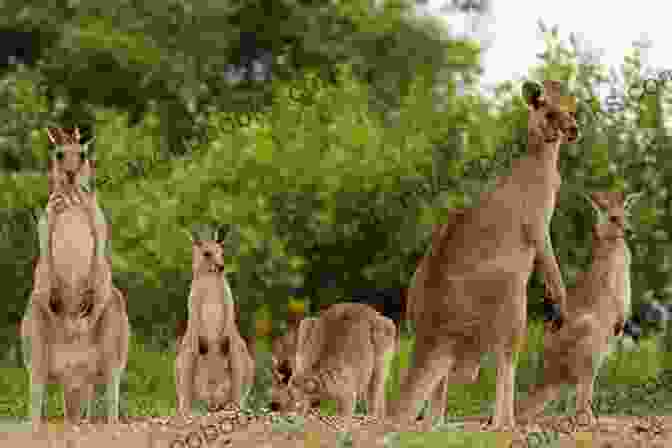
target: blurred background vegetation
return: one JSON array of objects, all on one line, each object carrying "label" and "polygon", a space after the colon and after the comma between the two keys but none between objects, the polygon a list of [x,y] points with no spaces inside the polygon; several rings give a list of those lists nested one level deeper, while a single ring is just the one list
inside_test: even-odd
[{"label": "blurred background vegetation", "polygon": [[[416,14],[414,2],[405,0],[333,2],[290,0],[190,1],[186,0],[96,1],[6,0],[0,6],[0,278],[5,286],[5,313],[0,313],[0,354],[15,359],[18,328],[32,284],[32,259],[37,253],[36,228],[30,211],[46,206],[47,125],[80,126],[97,152],[99,197],[112,224],[114,280],[127,293],[134,338],[158,352],[170,346],[177,320],[185,318],[190,275],[190,242],[181,230],[198,223],[235,224],[241,243],[228,256],[228,277],[241,308],[241,331],[248,336],[279,332],[290,299],[307,300],[313,312],[322,305],[352,298],[355,292],[405,288],[426,245],[431,228],[450,208],[468,205],[526,148],[527,110],[519,94],[520,79],[501,84],[492,97],[478,91],[481,49],[478,42],[453,36],[437,19]],[[547,48],[528,77],[540,81],[548,77],[561,80],[582,101],[581,116],[584,138],[578,145],[563,147],[560,166],[564,181],[552,228],[556,251],[568,286],[589,260],[589,233],[593,218],[578,190],[611,189],[646,193],[633,212],[633,299],[636,304],[656,298],[665,303],[670,293],[670,229],[672,209],[670,141],[664,124],[669,95],[662,89],[638,103],[625,98],[622,111],[603,111],[594,96],[598,85],[616,82],[572,37],[570,47],[560,41],[557,29],[545,30]],[[620,67],[625,81],[632,84],[644,76],[637,46]],[[530,316],[539,318],[543,288],[536,274],[530,284]]]}]

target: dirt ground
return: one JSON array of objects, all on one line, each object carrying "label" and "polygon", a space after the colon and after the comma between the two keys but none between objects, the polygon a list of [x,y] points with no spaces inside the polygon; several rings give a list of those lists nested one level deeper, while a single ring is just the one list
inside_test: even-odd
[{"label": "dirt ground", "polygon": [[[10,432],[0,433],[0,447],[99,448],[236,448],[240,447],[261,448],[336,448],[338,433],[317,422],[307,421],[302,432],[283,432],[271,430],[269,420],[245,418],[235,422],[231,416],[213,414],[188,421],[172,418],[131,418],[114,427],[101,422],[95,423],[83,423],[76,427],[66,427],[62,421],[53,420],[46,425],[48,429],[40,434],[33,434],[27,424]],[[542,447],[543,438],[557,438],[556,447],[615,448],[619,447],[660,448],[672,446],[672,417],[604,417],[599,418],[595,427],[578,427],[568,418],[545,418],[529,426],[519,428],[521,432],[514,434],[502,434],[501,442],[495,443],[503,448],[512,447]],[[353,447],[383,448],[385,435],[391,425],[370,425],[353,431]],[[484,420],[474,417],[463,420],[463,432],[479,432]],[[397,447],[423,446],[422,437],[415,437],[418,443],[400,442]],[[403,428],[420,436],[421,426]],[[454,443],[445,446],[461,446]]]}]

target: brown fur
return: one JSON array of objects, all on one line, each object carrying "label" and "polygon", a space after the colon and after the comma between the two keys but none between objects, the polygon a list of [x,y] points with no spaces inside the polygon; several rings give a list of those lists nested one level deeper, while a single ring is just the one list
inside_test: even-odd
[{"label": "brown fur", "polygon": [[[296,371],[296,359],[298,344],[298,336],[300,321],[295,321],[288,319],[287,331],[284,334],[273,339],[271,351],[272,355],[272,374],[271,397],[271,411],[282,411],[291,409],[294,403],[288,387],[290,378]],[[319,400],[315,400],[311,403],[311,407],[319,404]]]},{"label": "brown fur", "polygon": [[546,402],[559,396],[561,384],[573,384],[577,386],[576,406],[577,412],[587,417],[589,424],[594,419],[591,406],[594,379],[609,350],[612,339],[622,334],[623,326],[630,312],[629,267],[630,252],[624,239],[627,213],[624,194],[615,192],[598,192],[591,195],[592,202],[600,208],[606,219],[593,226],[593,258],[589,270],[583,274],[568,296],[568,306],[569,318],[566,326],[558,334],[545,335],[543,382],[534,387],[529,397],[518,405],[517,417],[521,420],[528,420],[542,411]]},{"label": "brown fur", "polygon": [[178,341],[175,365],[175,373],[178,404],[178,411],[183,414],[189,413],[194,399],[205,400],[210,408],[219,408],[231,400],[239,404],[251,387],[254,379],[254,362],[236,324],[234,300],[223,271],[224,265],[223,259],[224,249],[222,241],[193,239],[193,277],[189,301],[189,314],[185,333]]},{"label": "brown fur", "polygon": [[44,387],[47,383],[58,383],[64,385],[64,405],[66,421],[77,422],[80,417],[80,406],[83,399],[88,400],[90,409],[94,384],[103,382],[115,390],[113,399],[108,404],[108,421],[116,424],[118,417],[118,397],[121,374],[126,367],[130,329],[124,296],[111,283],[111,267],[107,260],[98,258],[95,250],[97,241],[108,236],[95,219],[96,195],[80,188],[80,177],[89,175],[88,159],[79,155],[85,153],[79,142],[79,131],[49,128],[49,138],[63,157],[50,161],[49,175],[51,194],[47,207],[48,239],[48,256],[39,258],[35,266],[33,289],[21,327],[24,350],[24,361],[30,372],[31,384],[31,416],[34,428],[38,429],[41,424]]},{"label": "brown fur", "polygon": [[392,320],[383,316],[368,305],[353,303],[339,303],[331,306],[320,314],[319,318],[307,318],[302,320],[299,327],[296,363],[296,370],[289,381],[289,394],[304,413],[308,402],[323,399],[336,399],[339,413],[351,421],[357,396],[366,397],[369,413],[378,417],[385,417],[385,383],[388,374],[389,362],[395,349],[395,340],[396,328]]},{"label": "brown fur", "polygon": [[[176,339],[176,347],[179,347],[186,332],[188,325],[188,319],[178,319],[176,323],[176,329],[175,333]],[[238,302],[234,302],[235,323],[237,328],[240,328],[241,323],[240,318],[240,306]],[[248,338],[243,336],[243,339],[248,346],[249,352],[254,353],[252,348],[253,342],[252,338]]]},{"label": "brown fur", "polygon": [[[422,257],[408,288],[405,320],[411,322],[416,329],[422,312],[422,300],[418,300],[416,296],[423,293],[423,285],[426,280],[427,266],[432,248],[438,248],[441,240],[448,237],[459,221],[464,212],[461,208],[449,211],[448,222],[439,225],[435,225],[430,244],[426,256]],[[447,405],[448,380],[451,379],[453,383],[467,384],[476,381],[480,368],[479,359],[473,359],[473,363],[464,362],[462,370],[454,369],[440,379],[432,393],[430,401],[429,414],[424,418],[429,425],[434,422],[436,418],[442,418],[446,413]],[[407,376],[408,368],[402,374],[402,382]]]},{"label": "brown fur", "polygon": [[[46,274],[49,278],[49,288],[59,290],[51,294],[50,300],[61,300],[67,314],[93,306],[92,300],[97,283],[104,285],[108,282],[98,280],[100,267],[94,250],[100,239],[107,239],[107,227],[97,225],[95,214],[96,198],[95,191],[85,192],[80,187],[79,179],[92,174],[89,158],[80,156],[86,154],[84,147],[79,143],[80,135],[78,129],[48,128],[49,139],[56,147],[56,155],[61,157],[50,157],[48,176],[49,180],[50,196],[47,208],[48,224],[48,250]],[[109,291],[96,291],[99,299],[105,299],[110,296]],[[90,232],[91,238],[85,238]]]},{"label": "brown fur", "polygon": [[295,361],[298,343],[298,332],[301,319],[293,319],[291,318],[287,320],[287,332],[284,334],[273,339],[271,346],[271,350],[274,369],[283,371],[279,372],[286,377],[291,375],[296,369]]},{"label": "brown fur", "polygon": [[475,207],[464,210],[452,229],[433,247],[427,260],[425,278],[414,297],[417,325],[414,361],[400,388],[400,399],[392,405],[391,414],[394,418],[414,418],[415,404],[427,398],[447,372],[468,369],[483,353],[493,351],[497,356],[497,396],[493,421],[493,428],[514,427],[513,402],[515,375],[515,357],[526,335],[526,286],[536,260],[554,300],[561,305],[561,314],[566,314],[564,285],[550,239],[549,229],[561,180],[557,167],[561,142],[575,141],[579,131],[572,113],[561,109],[558,83],[546,81],[545,95],[529,97],[528,154],[513,162],[510,174],[499,179],[493,191],[483,194]]}]

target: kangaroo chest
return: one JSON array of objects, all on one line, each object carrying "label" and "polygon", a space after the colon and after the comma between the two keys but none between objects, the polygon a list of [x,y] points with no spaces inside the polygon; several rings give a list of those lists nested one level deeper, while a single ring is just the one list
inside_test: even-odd
[{"label": "kangaroo chest", "polygon": [[615,261],[613,265],[611,276],[610,286],[615,298],[616,303],[618,306],[618,310],[623,316],[628,317],[631,309],[631,295],[630,272],[630,261],[631,255],[627,246],[623,246],[621,254],[615,256]]},{"label": "kangaroo chest", "polygon": [[193,311],[198,314],[196,317],[199,322],[199,336],[203,337],[209,342],[213,342],[217,340],[223,332],[234,319],[233,312],[233,303],[227,286],[221,278],[205,278],[199,280],[198,284],[194,286],[198,289],[197,294],[200,299],[196,309]]},{"label": "kangaroo chest", "polygon": [[630,269],[630,252],[626,245],[621,254],[613,254],[613,258],[606,269],[600,275],[602,276],[600,290],[596,293],[604,298],[600,300],[599,309],[604,315],[629,317],[631,310],[631,292]]},{"label": "kangaroo chest", "polygon": [[556,205],[557,195],[562,183],[562,180],[558,171],[554,168],[548,168],[545,174],[539,173],[531,183],[522,186],[524,196],[528,198],[528,204],[529,212],[536,210],[540,210],[545,223],[549,225],[552,219]]},{"label": "kangaroo chest", "polygon": [[200,319],[202,330],[202,336],[206,337],[209,341],[215,341],[225,327],[226,319],[226,312],[224,304],[221,300],[207,300],[202,303],[200,310]]},{"label": "kangaroo chest", "polygon": [[[520,160],[514,165],[510,174],[502,180],[498,188],[491,193],[491,197],[497,201],[503,209],[500,218],[493,216],[494,222],[501,224],[501,216],[508,216],[515,217],[522,213],[526,222],[541,220],[546,225],[550,224],[555,208],[557,195],[562,183],[562,179],[553,161],[541,161],[533,157]],[[506,208],[510,208],[515,204],[522,205],[522,210],[513,209],[509,212]]]},{"label": "kangaroo chest", "polygon": [[91,258],[93,254],[94,244],[90,223],[86,214],[80,207],[71,207],[54,218],[53,232],[51,240],[51,249],[53,253],[56,274],[67,283],[73,285],[88,277],[91,266]]}]

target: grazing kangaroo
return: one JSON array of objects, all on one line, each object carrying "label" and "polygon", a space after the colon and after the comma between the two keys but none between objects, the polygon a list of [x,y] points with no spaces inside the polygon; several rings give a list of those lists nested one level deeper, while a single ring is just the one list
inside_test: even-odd
[{"label": "grazing kangaroo", "polygon": [[95,383],[107,383],[108,423],[118,422],[120,380],[127,363],[129,328],[125,297],[112,285],[111,264],[105,254],[105,244],[109,230],[96,199],[91,153],[87,145],[80,144],[79,129],[48,128],[48,136],[55,149],[50,153],[49,170],[49,198],[46,210],[38,224],[40,252],[34,271],[34,285],[21,326],[22,343],[24,362],[30,373],[31,419],[35,430],[40,430],[46,383],[58,383],[63,385],[65,419],[76,424],[81,416],[81,402],[88,400],[87,410],[90,417]]},{"label": "grazing kangaroo", "polygon": [[575,99],[560,96],[560,82],[544,81],[544,87],[530,82],[523,84],[523,93],[529,109],[528,132],[528,154],[512,162],[510,174],[499,178],[494,190],[483,194],[478,204],[461,212],[426,258],[424,282],[417,282],[414,297],[416,336],[413,362],[401,384],[399,400],[391,406],[390,418],[405,423],[417,415],[416,403],[427,398],[441,380],[454,371],[472,371],[484,352],[495,352],[497,360],[497,377],[496,400],[492,429],[506,429],[515,426],[513,409],[516,359],[526,334],[526,291],[529,277],[537,261],[553,300],[560,305],[562,318],[565,314],[566,292],[550,238],[550,224],[556,204],[556,195],[561,183],[557,165],[561,143],[576,143],[579,133],[575,118]]},{"label": "grazing kangaroo", "polygon": [[183,416],[190,413],[194,399],[206,401],[210,410],[218,409],[230,401],[240,404],[247,397],[254,379],[254,362],[245,343],[236,325],[234,299],[224,273],[224,252],[233,232],[229,231],[227,238],[219,232],[213,232],[209,235],[192,234],[192,267],[193,277],[188,304],[188,322],[183,336],[178,340],[175,370],[178,410]]},{"label": "grazing kangaroo", "polygon": [[385,415],[385,382],[388,376],[390,363],[394,354],[396,326],[392,320],[383,316],[368,305],[353,303],[337,303],[326,309],[316,318],[305,318],[300,321],[295,363],[296,369],[289,381],[288,390],[294,406],[301,412],[307,412],[308,405],[322,399],[333,399],[337,401],[339,414],[345,417],[347,427],[351,427],[357,397],[366,397],[368,414],[382,419]]},{"label": "grazing kangaroo", "polygon": [[517,405],[517,418],[524,422],[541,413],[547,401],[558,398],[561,384],[573,384],[577,386],[576,404],[577,414],[585,415],[589,424],[594,421],[591,405],[594,381],[603,362],[609,353],[612,343],[622,336],[631,310],[630,264],[631,254],[625,240],[628,209],[636,195],[631,195],[627,198],[620,192],[595,192],[588,198],[597,214],[597,222],[593,228],[592,262],[588,271],[581,275],[575,287],[568,293],[568,320],[559,332],[545,337],[543,378],[541,383],[534,386],[528,398]]}]

